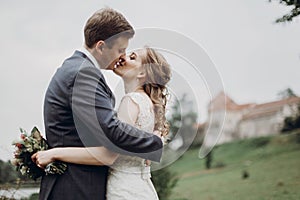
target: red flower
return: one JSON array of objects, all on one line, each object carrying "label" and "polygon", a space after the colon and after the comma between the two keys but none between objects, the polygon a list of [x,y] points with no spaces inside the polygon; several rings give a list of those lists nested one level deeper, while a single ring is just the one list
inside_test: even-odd
[{"label": "red flower", "polygon": [[20,154],[16,154],[15,152],[14,157],[15,158],[20,158]]},{"label": "red flower", "polygon": [[15,146],[14,157],[11,161],[11,163],[15,166],[17,166],[16,170],[21,172],[22,175],[26,175],[30,178],[34,180],[36,180],[36,179],[44,174],[63,174],[65,171],[67,166],[63,163],[51,163],[46,167],[47,171],[44,172],[43,170],[36,167],[32,163],[31,157],[33,153],[38,151],[42,149],[47,149],[48,147],[46,140],[42,137],[40,133],[36,127],[35,126],[32,130],[30,135],[27,134],[26,131],[20,128],[21,133],[20,135],[20,139],[15,140],[11,143]]}]

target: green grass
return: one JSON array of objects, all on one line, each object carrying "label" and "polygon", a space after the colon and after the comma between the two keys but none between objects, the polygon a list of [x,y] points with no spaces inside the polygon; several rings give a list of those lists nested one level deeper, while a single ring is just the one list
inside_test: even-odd
[{"label": "green grass", "polygon": [[[296,200],[300,199],[300,142],[299,140],[300,134],[292,133],[290,134],[244,140],[226,144],[216,147],[213,152],[212,164],[213,168],[209,170],[205,170],[205,160],[198,159],[198,153],[199,149],[193,149],[188,151],[180,159],[170,166],[171,170],[177,173],[180,178],[177,185],[173,190],[173,193],[170,199],[175,200],[233,200],[237,199],[254,200]],[[242,173],[245,169],[249,174],[248,179],[242,179]],[[226,167],[218,168],[214,167],[219,161]]]}]

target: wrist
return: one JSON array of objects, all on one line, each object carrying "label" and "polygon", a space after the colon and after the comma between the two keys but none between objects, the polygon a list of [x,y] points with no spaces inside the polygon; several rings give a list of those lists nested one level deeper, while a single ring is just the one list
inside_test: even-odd
[{"label": "wrist", "polygon": [[50,152],[51,159],[52,161],[59,160],[59,154],[60,156],[59,151],[60,151],[59,148],[54,148],[49,150]]}]

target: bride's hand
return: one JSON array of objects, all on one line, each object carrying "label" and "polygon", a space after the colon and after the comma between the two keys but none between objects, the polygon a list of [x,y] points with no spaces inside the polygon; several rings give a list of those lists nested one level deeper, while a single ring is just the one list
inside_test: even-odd
[{"label": "bride's hand", "polygon": [[161,131],[157,130],[154,130],[153,134],[161,138],[162,136],[162,135]]},{"label": "bride's hand", "polygon": [[159,137],[160,137],[161,140],[163,144],[165,144],[165,140],[163,136],[161,131],[157,130],[154,130],[153,134]]},{"label": "bride's hand", "polygon": [[51,150],[40,151],[32,155],[31,160],[32,158],[32,161],[36,163],[38,167],[42,168],[42,169],[44,168],[50,163],[54,161],[55,161],[53,153],[53,149],[49,149]]},{"label": "bride's hand", "polygon": [[149,160],[145,160],[145,164],[146,166],[150,166],[151,165],[151,161]]}]

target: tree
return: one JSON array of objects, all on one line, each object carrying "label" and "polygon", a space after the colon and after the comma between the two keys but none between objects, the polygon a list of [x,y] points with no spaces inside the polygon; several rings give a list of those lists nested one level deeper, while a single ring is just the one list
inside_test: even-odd
[{"label": "tree", "polygon": [[283,128],[282,126],[281,132],[283,133],[294,130],[295,129],[299,129],[300,127],[300,104],[299,102],[297,109],[297,113],[293,116],[289,116],[284,119]]},{"label": "tree", "polygon": [[[170,125],[170,131],[169,136],[171,141],[178,134],[184,143],[177,149],[183,148],[185,147],[188,148],[191,144],[196,134],[195,125],[197,121],[197,114],[194,110],[192,101],[189,101],[186,94],[184,94],[178,99],[176,98],[174,103],[171,108],[171,116],[167,118]],[[163,200],[167,200],[171,194],[173,188],[175,187],[178,180],[176,173],[171,171],[168,167],[164,167],[159,170],[152,172],[152,180],[158,194],[159,198]],[[169,148],[167,145],[165,148],[165,154],[166,156]]]},{"label": "tree", "polygon": [[192,101],[189,101],[186,94],[183,94],[181,98],[180,99],[176,99],[174,104],[172,107],[172,114],[171,116],[168,120],[170,124],[170,138],[174,137],[176,134],[180,134],[182,138],[183,142],[183,146],[181,147],[186,147],[187,145],[191,145],[192,142],[195,136],[197,131],[195,126],[197,123],[197,113],[193,111],[195,110]]},{"label": "tree", "polygon": [[[283,16],[275,20],[277,21],[274,22],[279,23],[286,22],[290,21],[289,22],[293,20],[293,19],[299,15],[300,15],[300,0],[278,0],[280,4],[283,4],[290,7],[293,7],[291,11]],[[270,3],[273,0],[269,0]]]},{"label": "tree", "polygon": [[206,168],[206,169],[210,169],[211,168],[212,156],[212,151],[214,150],[211,150],[206,156],[205,164]]},{"label": "tree", "polygon": [[12,165],[8,162],[3,162],[5,161],[0,160],[0,184],[2,184],[11,183],[17,179],[17,172],[13,169]]},{"label": "tree", "polygon": [[297,96],[291,88],[287,88],[283,90],[279,92],[278,91],[278,95],[280,99],[285,99],[293,97],[297,97]]}]

